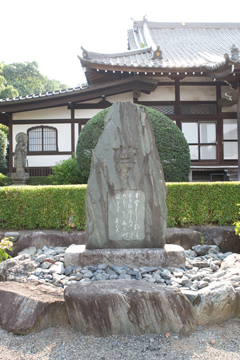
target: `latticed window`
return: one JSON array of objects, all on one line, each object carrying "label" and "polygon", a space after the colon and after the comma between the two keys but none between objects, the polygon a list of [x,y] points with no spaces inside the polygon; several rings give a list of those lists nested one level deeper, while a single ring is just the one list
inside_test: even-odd
[{"label": "latticed window", "polygon": [[28,151],[31,152],[38,152],[57,151],[57,129],[52,127],[44,126],[38,126],[40,127],[36,127],[28,129]]},{"label": "latticed window", "polygon": [[184,104],[182,105],[181,106],[181,114],[184,115],[216,115],[217,113],[217,109],[216,105],[212,104]]},{"label": "latticed window", "polygon": [[165,115],[170,115],[174,114],[174,105],[150,105],[152,106],[147,106],[162,113]]}]

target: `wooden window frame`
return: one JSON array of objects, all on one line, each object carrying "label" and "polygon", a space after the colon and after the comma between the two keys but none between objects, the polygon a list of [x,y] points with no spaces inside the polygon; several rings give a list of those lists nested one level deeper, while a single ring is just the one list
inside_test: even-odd
[{"label": "wooden window frame", "polygon": [[51,151],[51,150],[44,151],[43,149],[40,151],[30,151],[29,148],[29,140],[28,142],[27,149],[27,153],[30,155],[50,155],[57,154],[59,153],[58,148],[58,129],[54,127],[50,126],[41,125],[39,126],[35,126],[28,129],[27,132],[28,138],[29,136],[29,132],[32,130],[41,129],[42,131],[42,149],[44,146],[44,129],[51,129],[55,131],[56,137],[56,150]]},{"label": "wooden window frame", "polygon": [[[217,120],[209,120],[201,119],[201,120],[194,118],[191,120],[186,121],[182,120],[181,123],[181,132],[182,130],[182,123],[196,123],[198,128],[198,142],[196,143],[188,143],[189,146],[198,146],[198,159],[191,159],[191,162],[195,163],[212,162],[219,162],[218,147],[218,124]],[[203,123],[208,123],[206,124],[213,123],[214,123],[216,127],[215,126],[216,132],[216,142],[214,143],[201,143],[200,140],[200,124],[202,124]],[[216,146],[216,159],[201,159],[201,147],[204,146],[212,146]]]}]

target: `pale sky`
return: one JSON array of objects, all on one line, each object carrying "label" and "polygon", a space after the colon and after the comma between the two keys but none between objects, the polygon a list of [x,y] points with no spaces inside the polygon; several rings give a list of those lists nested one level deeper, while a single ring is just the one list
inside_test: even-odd
[{"label": "pale sky", "polygon": [[27,0],[0,0],[0,25],[1,31],[0,62],[8,63],[30,61],[37,61],[41,72],[50,78],[58,80],[72,87],[86,81],[77,56],[82,54],[81,45],[88,50],[96,52],[109,53],[127,51],[127,29],[132,28],[132,19],[141,20],[146,14],[148,21],[177,22],[239,22],[240,0],[232,0],[228,2],[217,0],[161,0],[110,0],[43,0],[39,1]]}]

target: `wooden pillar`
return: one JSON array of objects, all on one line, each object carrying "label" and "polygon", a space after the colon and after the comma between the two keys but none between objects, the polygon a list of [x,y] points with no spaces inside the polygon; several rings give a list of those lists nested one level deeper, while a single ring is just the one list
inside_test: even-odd
[{"label": "wooden pillar", "polygon": [[237,120],[238,136],[238,181],[240,181],[240,88],[239,90],[238,98],[237,109]]},{"label": "wooden pillar", "polygon": [[74,121],[75,113],[73,106],[71,109],[71,144],[72,144],[71,148],[71,152],[74,153],[75,153],[75,125]]},{"label": "wooden pillar", "polygon": [[13,170],[13,140],[12,123],[12,114],[10,113],[11,114],[7,114],[9,118],[9,163],[8,165],[10,176]]}]

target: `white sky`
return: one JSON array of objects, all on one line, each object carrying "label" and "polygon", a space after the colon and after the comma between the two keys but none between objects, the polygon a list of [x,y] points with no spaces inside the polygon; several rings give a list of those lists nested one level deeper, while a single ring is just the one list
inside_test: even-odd
[{"label": "white sky", "polygon": [[10,63],[14,62],[37,61],[41,72],[50,78],[58,80],[72,87],[86,81],[77,55],[81,55],[81,46],[91,51],[109,53],[127,51],[127,30],[132,27],[131,16],[135,20],[141,20],[145,14],[149,21],[175,22],[239,22],[240,0],[232,0],[228,2],[221,0],[142,0],[44,0],[37,1],[29,0],[0,0],[0,26],[1,30],[0,51],[0,62]]}]

